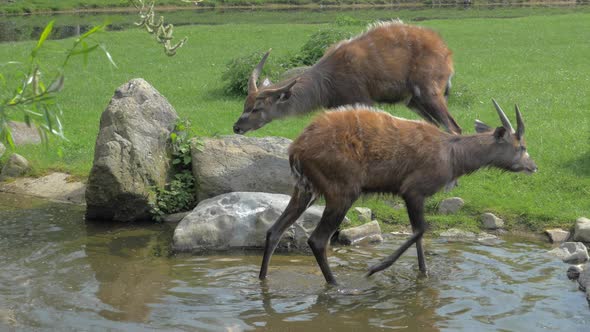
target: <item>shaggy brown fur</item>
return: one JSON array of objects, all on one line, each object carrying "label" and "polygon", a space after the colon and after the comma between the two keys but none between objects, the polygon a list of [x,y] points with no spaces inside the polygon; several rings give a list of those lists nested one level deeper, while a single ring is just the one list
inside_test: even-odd
[{"label": "shaggy brown fur", "polygon": [[289,206],[269,231],[260,277],[265,278],[269,259],[281,235],[318,196],[325,196],[326,208],[319,224],[308,241],[328,283],[336,283],[326,261],[326,249],[328,241],[337,229],[349,208],[362,193],[380,192],[400,195],[405,201],[414,233],[410,239],[391,256],[380,264],[371,268],[369,274],[379,271],[391,265],[413,243],[417,244],[420,271],[426,271],[421,240],[425,227],[423,208],[425,199],[462,175],[490,166],[513,172],[535,172],[537,168],[524,147],[524,125],[517,109],[518,131],[514,133],[506,117],[498,106],[497,110],[505,126],[493,130],[481,122],[476,123],[479,134],[462,136],[448,134],[428,123],[397,118],[386,113],[365,107],[357,106],[323,114],[317,117],[290,146],[289,153],[291,167],[297,181]]},{"label": "shaggy brown fur", "polygon": [[234,132],[242,134],[250,130],[256,130],[274,119],[292,115],[305,114],[320,108],[328,108],[359,103],[370,105],[375,102],[391,103],[404,102],[426,120],[434,124],[443,126],[450,132],[461,133],[461,129],[448,112],[446,100],[453,70],[451,52],[437,33],[426,28],[404,24],[398,21],[375,24],[366,32],[352,39],[341,42],[330,48],[316,64],[298,76],[276,84],[267,84],[257,88],[256,82],[268,55],[267,53],[253,72],[249,84],[249,94],[245,101],[243,113],[234,126]]}]

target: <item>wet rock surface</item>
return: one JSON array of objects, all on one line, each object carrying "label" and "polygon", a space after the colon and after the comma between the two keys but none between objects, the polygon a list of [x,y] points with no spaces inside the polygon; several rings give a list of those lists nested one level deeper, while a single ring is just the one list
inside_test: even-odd
[{"label": "wet rock surface", "polygon": [[[284,211],[290,199],[288,195],[254,192],[234,192],[223,194],[200,202],[196,208],[179,223],[174,232],[173,241],[173,248],[178,251],[189,251],[196,252],[212,250],[219,250],[263,248],[266,240],[266,233]],[[308,251],[307,239],[320,220],[324,207],[313,206],[308,208],[294,224],[286,230],[279,244],[279,249],[303,251]]]},{"label": "wet rock surface", "polygon": [[563,262],[571,264],[579,264],[588,261],[589,257],[588,252],[586,247],[583,243],[579,242],[564,242],[559,247],[552,249],[549,253],[563,260]]},{"label": "wet rock surface", "polygon": [[362,242],[375,243],[379,243],[383,241],[383,238],[381,234],[381,230],[378,221],[374,220],[359,226],[345,229],[341,230],[338,234],[338,243],[345,245],[349,245],[356,244]]}]

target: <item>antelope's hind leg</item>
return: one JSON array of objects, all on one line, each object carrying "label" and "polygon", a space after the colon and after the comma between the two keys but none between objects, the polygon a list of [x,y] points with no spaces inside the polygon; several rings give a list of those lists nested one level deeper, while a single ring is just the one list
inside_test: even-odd
[{"label": "antelope's hind leg", "polygon": [[326,206],[321,219],[318,225],[309,238],[308,243],[324,276],[326,282],[333,285],[337,284],[335,279],[328,264],[327,257],[327,250],[329,241],[343,220],[348,210],[354,201],[356,199],[350,200],[345,198],[344,194],[341,199],[333,200],[335,199],[329,200],[326,197]]},{"label": "antelope's hind leg", "polygon": [[286,208],[281,215],[266,233],[266,241],[264,254],[259,275],[259,279],[265,279],[268,271],[269,261],[281,238],[286,229],[292,225],[311,204],[313,199],[313,194],[310,192],[305,192],[300,190],[296,187]]},{"label": "antelope's hind leg", "polygon": [[424,218],[423,205],[424,199],[419,197],[415,198],[409,197],[404,197],[406,204],[407,210],[413,231],[412,236],[405,242],[392,254],[379,263],[369,268],[367,275],[368,276],[385,269],[389,267],[397,261],[402,254],[413,244],[416,243],[419,268],[421,272],[426,273],[427,269],[425,261],[422,239],[426,227]]}]

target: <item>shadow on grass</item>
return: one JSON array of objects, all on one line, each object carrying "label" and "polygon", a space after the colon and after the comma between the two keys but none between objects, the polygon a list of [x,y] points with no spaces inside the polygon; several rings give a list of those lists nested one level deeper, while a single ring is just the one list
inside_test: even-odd
[{"label": "shadow on grass", "polygon": [[590,151],[588,151],[583,154],[579,156],[575,159],[568,161],[563,164],[564,168],[568,169],[577,176],[581,176],[585,177],[590,176]]}]

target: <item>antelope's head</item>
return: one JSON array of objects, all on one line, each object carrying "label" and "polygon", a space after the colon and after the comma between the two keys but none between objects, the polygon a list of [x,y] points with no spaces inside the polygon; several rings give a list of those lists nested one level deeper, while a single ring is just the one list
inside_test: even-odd
[{"label": "antelope's head", "polygon": [[232,128],[235,134],[244,134],[249,131],[258,129],[276,118],[284,116],[286,113],[284,110],[288,107],[288,101],[291,96],[291,88],[297,83],[297,79],[290,79],[285,83],[281,83],[277,86],[272,84],[268,78],[264,79],[260,86],[256,84],[271,50],[269,50],[264,56],[252,72],[249,78],[248,85],[248,95],[245,101],[243,112]]},{"label": "antelope's head", "polygon": [[492,153],[493,165],[505,170],[513,172],[524,172],[530,174],[537,172],[537,166],[527,151],[524,136],[525,129],[523,120],[519,108],[515,104],[515,110],[517,122],[517,128],[515,132],[509,120],[502,109],[494,99],[492,100],[502,123],[502,127],[499,127],[494,130],[479,120],[476,120],[475,126],[477,133],[491,133],[494,137],[494,148]]}]

